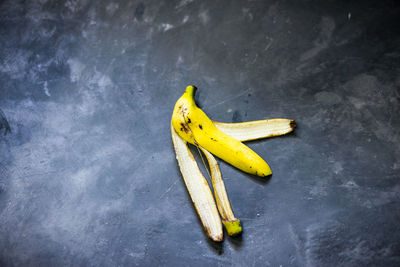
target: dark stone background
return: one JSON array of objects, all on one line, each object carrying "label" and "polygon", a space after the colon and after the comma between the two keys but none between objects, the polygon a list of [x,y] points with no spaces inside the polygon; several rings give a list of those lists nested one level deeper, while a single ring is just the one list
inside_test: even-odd
[{"label": "dark stone background", "polygon": [[[96,1],[0,0],[0,185],[0,266],[133,266],[208,266],[400,266],[400,251],[400,6],[398,1],[203,1],[195,0],[167,1]],[[175,102],[188,84],[198,85],[198,103],[212,119],[227,122],[282,117],[296,119],[298,126],[294,134],[248,144],[270,164],[274,175],[267,181],[245,174],[222,162],[221,167],[235,215],[242,220],[244,230],[242,238],[228,238],[220,245],[211,243],[204,234],[177,167],[169,130],[170,117]]]}]

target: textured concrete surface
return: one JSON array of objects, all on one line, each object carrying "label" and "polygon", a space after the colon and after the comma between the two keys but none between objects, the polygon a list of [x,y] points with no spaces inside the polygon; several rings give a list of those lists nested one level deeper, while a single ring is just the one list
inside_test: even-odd
[{"label": "textured concrete surface", "polygon": [[[400,5],[394,1],[227,1],[96,1],[6,0],[0,3],[0,265],[5,266],[161,266],[391,266],[400,265],[400,63]],[[270,164],[274,175],[267,181],[245,174],[222,162],[221,169],[236,216],[242,220],[244,229],[242,238],[228,238],[221,244],[214,244],[206,238],[180,175],[170,138],[169,121],[174,104],[189,83],[199,87],[197,102],[212,119],[228,122],[280,117],[295,119],[298,125],[295,134],[248,144]]]}]

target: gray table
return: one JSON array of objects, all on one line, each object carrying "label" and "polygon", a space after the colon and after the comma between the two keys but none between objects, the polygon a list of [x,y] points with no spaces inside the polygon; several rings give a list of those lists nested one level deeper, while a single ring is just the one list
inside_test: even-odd
[{"label": "gray table", "polygon": [[[400,105],[400,7],[397,1],[145,1],[24,1],[0,0],[0,106],[1,112],[0,159],[0,266],[158,266],[162,265],[181,266],[400,266]],[[171,141],[169,125],[173,105],[189,83],[198,86],[197,102],[213,120],[233,122],[279,117],[295,119],[298,126],[294,134],[248,144],[270,164],[273,176],[266,180],[245,174],[221,161],[221,169],[235,214],[242,222],[244,231],[241,238],[226,238],[222,244],[211,243],[205,235],[180,175]]]}]

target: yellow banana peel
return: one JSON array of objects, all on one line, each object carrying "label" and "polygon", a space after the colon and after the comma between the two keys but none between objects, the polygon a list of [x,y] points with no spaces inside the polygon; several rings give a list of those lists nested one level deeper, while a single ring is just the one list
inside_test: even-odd
[{"label": "yellow banana peel", "polygon": [[[196,87],[188,86],[182,96],[178,100],[175,105],[171,121],[171,133],[178,162],[185,183],[207,235],[213,240],[219,242],[223,239],[221,220],[217,211],[222,217],[222,222],[230,236],[241,234],[242,230],[240,221],[234,215],[226,191],[219,167],[214,155],[245,172],[263,177],[271,174],[270,168],[264,160],[252,150],[241,142],[286,134],[294,130],[296,125],[293,119],[272,119],[239,123],[225,123],[212,121],[196,104],[194,98]],[[188,147],[187,142],[196,146],[202,151],[208,160],[216,203],[216,205],[207,182],[201,173],[193,156]]]},{"label": "yellow banana peel", "polygon": [[198,108],[194,100],[194,96],[196,89],[194,86],[188,86],[184,94],[177,102],[173,111],[172,122],[174,128],[180,137],[191,144],[200,146],[216,156],[229,163],[235,167],[245,172],[263,177],[271,174],[270,168],[264,160],[252,150],[238,140],[226,134],[218,129],[202,110]]}]

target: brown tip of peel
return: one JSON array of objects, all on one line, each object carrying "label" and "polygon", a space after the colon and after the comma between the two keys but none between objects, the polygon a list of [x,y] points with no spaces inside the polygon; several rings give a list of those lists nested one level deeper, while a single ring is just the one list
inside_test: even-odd
[{"label": "brown tip of peel", "polygon": [[207,234],[210,239],[215,242],[222,242],[223,240],[223,235],[222,231],[220,234],[211,234],[211,232],[209,231],[207,231]]},{"label": "brown tip of peel", "polygon": [[272,171],[270,171],[266,173],[257,174],[258,176],[263,177],[267,177],[272,175]]},{"label": "brown tip of peel", "polygon": [[211,239],[215,242],[222,242],[223,240],[223,234],[222,234],[215,236],[211,237]]},{"label": "brown tip of peel", "polygon": [[216,242],[222,242],[223,240],[223,235],[222,228],[220,233],[219,231],[216,233],[212,233],[210,228],[206,226],[205,227],[204,225],[207,236],[213,241]]},{"label": "brown tip of peel", "polygon": [[291,129],[294,130],[295,129],[297,125],[295,121],[293,120],[291,120],[289,126],[290,124]]}]

